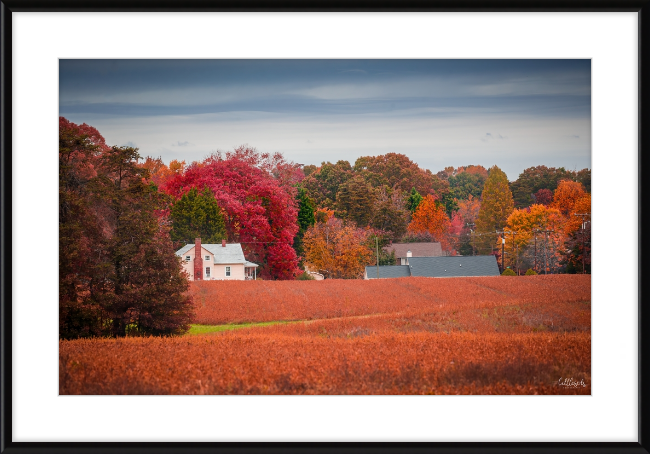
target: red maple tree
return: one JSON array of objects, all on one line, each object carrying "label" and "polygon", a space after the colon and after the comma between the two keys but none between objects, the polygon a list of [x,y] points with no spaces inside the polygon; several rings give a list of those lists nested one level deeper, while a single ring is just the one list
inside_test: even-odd
[{"label": "red maple tree", "polygon": [[258,154],[253,148],[239,147],[233,152],[214,154],[201,162],[195,162],[188,166],[182,174],[179,173],[166,182],[162,189],[174,197],[179,198],[193,188],[202,189],[207,186],[213,193],[219,205],[225,212],[226,229],[229,241],[241,242],[247,259],[260,265],[258,272],[263,278],[284,279],[293,279],[299,271],[298,266],[298,258],[292,246],[294,238],[298,230],[295,191],[292,183],[300,174],[293,164],[276,155]]}]

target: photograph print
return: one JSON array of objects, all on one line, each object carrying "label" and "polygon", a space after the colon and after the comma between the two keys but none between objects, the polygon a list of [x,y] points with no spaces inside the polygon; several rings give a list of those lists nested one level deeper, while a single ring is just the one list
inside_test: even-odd
[{"label": "photograph print", "polygon": [[443,60],[431,59],[155,60],[60,59],[59,64],[59,395],[591,395],[591,61],[587,59]]}]

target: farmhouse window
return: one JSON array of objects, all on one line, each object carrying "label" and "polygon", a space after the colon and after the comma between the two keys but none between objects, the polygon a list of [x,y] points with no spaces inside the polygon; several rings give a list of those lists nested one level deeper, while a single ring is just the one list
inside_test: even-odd
[{"label": "farmhouse window", "polygon": [[210,267],[206,267],[205,270],[205,276],[206,278],[210,277]]},{"label": "farmhouse window", "polygon": [[208,261],[210,260],[210,256],[205,256],[205,260]]},{"label": "farmhouse window", "polygon": [[226,277],[230,277],[231,275],[231,268],[230,266],[226,266],[225,269],[225,275]]},{"label": "farmhouse window", "polygon": [[186,255],[185,260],[189,262],[191,260],[191,256],[187,256]]}]

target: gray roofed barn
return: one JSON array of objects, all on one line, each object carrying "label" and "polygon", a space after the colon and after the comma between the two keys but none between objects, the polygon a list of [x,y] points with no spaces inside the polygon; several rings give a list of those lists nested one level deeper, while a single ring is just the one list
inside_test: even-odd
[{"label": "gray roofed barn", "polygon": [[495,255],[488,255],[486,256],[462,256],[440,257],[413,257],[409,259],[412,276],[433,277],[456,277],[479,276],[497,276],[500,274]]},{"label": "gray roofed barn", "polygon": [[[394,266],[379,266],[379,278],[389,278],[406,277],[410,276],[409,267],[408,265],[398,265]],[[377,266],[366,266],[365,273],[366,279],[373,278],[377,278]]]},{"label": "gray roofed barn", "polygon": [[[495,256],[490,255],[488,256],[462,256],[440,257],[409,257],[409,265],[387,266],[379,266],[379,278],[385,278],[406,277],[410,276],[421,277],[459,277],[482,276],[499,276],[499,270]],[[365,270],[365,279],[377,279],[377,266],[368,266]]]}]

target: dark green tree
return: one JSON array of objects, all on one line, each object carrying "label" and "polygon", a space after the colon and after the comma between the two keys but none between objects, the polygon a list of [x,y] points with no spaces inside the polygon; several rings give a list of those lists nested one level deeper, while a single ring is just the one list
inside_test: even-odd
[{"label": "dark green tree", "polygon": [[585,189],[586,192],[590,193],[591,191],[591,170],[587,168],[581,170],[576,173],[576,181],[582,184]]},{"label": "dark green tree", "polygon": [[309,169],[309,174],[302,180],[301,185],[307,192],[308,196],[312,199],[316,207],[334,209],[336,199],[336,195],[341,185],[348,181],[353,176],[352,167],[348,161],[340,160],[337,163],[323,162],[318,170]]},{"label": "dark green tree", "polygon": [[450,193],[445,193],[441,198],[441,204],[445,206],[445,211],[448,217],[451,218],[455,212],[459,209],[458,203],[458,199]]},{"label": "dark green tree", "polygon": [[155,213],[164,206],[164,200],[154,185],[146,183],[147,170],[136,165],[139,157],[137,149],[129,147],[113,147],[101,156],[97,187],[108,204],[107,220],[112,232],[106,243],[106,258],[104,264],[104,280],[107,284],[103,293],[96,295],[109,321],[109,331],[112,336],[120,337],[130,333],[158,335],[180,334],[188,330],[193,311],[192,299],[186,294],[189,284],[181,268],[180,258],[175,255],[167,229],[161,223]]},{"label": "dark green tree", "polygon": [[466,172],[461,172],[456,175],[449,177],[450,191],[450,197],[460,200],[465,200],[470,195],[477,198],[481,195],[485,181],[487,177],[483,174]]},{"label": "dark green tree", "polygon": [[510,183],[510,187],[516,208],[524,208],[529,206],[534,203],[533,195],[541,189],[547,189],[554,192],[560,181],[566,179],[571,180],[575,180],[575,175],[570,171],[565,170],[563,167],[558,168],[548,167],[541,165],[540,166],[532,167],[525,169],[514,182]]},{"label": "dark green tree", "polygon": [[293,246],[298,256],[301,257],[304,255],[303,244],[303,238],[307,229],[315,223],[314,206],[305,189],[299,186],[296,196],[299,210],[298,213],[298,225],[299,229],[294,239]]},{"label": "dark green tree", "polygon": [[223,213],[210,189],[206,187],[199,193],[197,189],[193,188],[172,205],[170,216],[172,224],[171,233],[172,241],[187,244],[192,244],[196,238],[201,238],[202,242],[207,244],[220,242],[227,237]]},{"label": "dark green tree", "polygon": [[407,200],[407,209],[412,213],[414,213],[419,205],[423,198],[415,188],[412,188],[409,196]]}]

